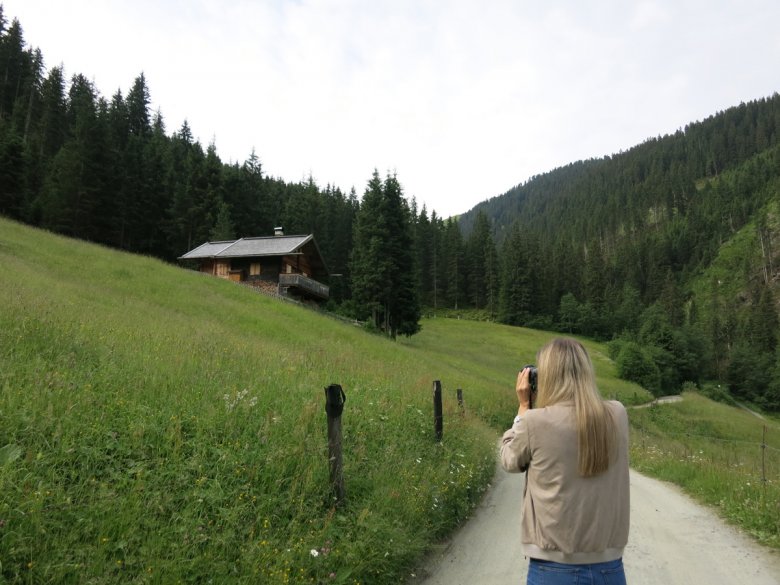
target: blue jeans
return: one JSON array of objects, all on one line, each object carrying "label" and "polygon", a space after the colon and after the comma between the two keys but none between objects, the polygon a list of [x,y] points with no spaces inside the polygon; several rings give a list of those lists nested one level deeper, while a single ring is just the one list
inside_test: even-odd
[{"label": "blue jeans", "polygon": [[626,585],[626,579],[622,559],[603,563],[587,564],[563,564],[535,559],[531,559],[528,570],[527,585]]}]

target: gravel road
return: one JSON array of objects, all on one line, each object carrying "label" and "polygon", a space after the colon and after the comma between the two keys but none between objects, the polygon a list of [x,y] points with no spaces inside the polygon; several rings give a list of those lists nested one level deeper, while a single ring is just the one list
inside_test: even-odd
[{"label": "gravel road", "polygon": [[[726,524],[711,511],[697,504],[672,485],[649,478],[631,470],[631,523],[629,543],[624,556],[628,585],[780,585],[780,554],[761,547],[734,528]],[[504,473],[500,469],[491,488],[473,517],[449,542],[441,545],[409,579],[408,585],[525,585],[527,561],[522,555],[519,538],[520,505],[524,476]]]}]

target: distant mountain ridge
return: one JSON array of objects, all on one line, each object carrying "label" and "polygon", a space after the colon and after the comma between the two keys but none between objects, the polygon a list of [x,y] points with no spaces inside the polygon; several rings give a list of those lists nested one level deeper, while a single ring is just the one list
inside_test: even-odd
[{"label": "distant mountain ridge", "polygon": [[[780,97],[776,92],[772,97],[741,104],[691,124],[673,134],[651,138],[627,151],[597,159],[578,161],[531,178],[502,194],[484,201],[460,216],[460,223],[465,235],[469,234],[478,211],[484,211],[493,224],[499,237],[517,220],[532,223],[542,221],[547,229],[558,229],[560,220],[586,228],[581,236],[592,236],[595,228],[614,227],[616,217],[633,225],[642,223],[641,218],[634,217],[638,208],[663,207],[678,209],[686,202],[682,199],[696,181],[714,177],[741,164],[751,157],[776,145],[780,128]],[[582,204],[597,205],[590,217],[599,221],[581,222]],[[569,213],[557,209],[555,202],[565,202]],[[601,197],[591,196],[600,191]]]},{"label": "distant mountain ridge", "polygon": [[571,328],[572,332],[631,341],[667,352],[665,357],[651,359],[659,369],[660,383],[677,387],[686,380],[716,379],[726,381],[736,395],[780,407],[780,370],[778,366],[778,284],[780,280],[780,145],[780,96],[776,95],[741,104],[665,136],[652,138],[624,152],[599,159],[579,161],[532,178],[501,195],[481,203],[460,217],[460,227],[467,238],[480,217],[486,216],[505,260],[513,254],[521,256],[509,270],[509,279],[525,282],[514,311],[503,320]]}]

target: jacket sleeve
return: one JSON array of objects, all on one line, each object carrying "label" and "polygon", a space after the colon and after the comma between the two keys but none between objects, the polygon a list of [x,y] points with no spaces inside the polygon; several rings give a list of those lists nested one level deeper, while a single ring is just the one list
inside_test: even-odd
[{"label": "jacket sleeve", "polygon": [[500,449],[500,454],[501,464],[504,470],[511,473],[518,473],[523,472],[527,469],[531,459],[531,453],[529,441],[528,427],[527,422],[523,419],[521,419],[504,433]]}]

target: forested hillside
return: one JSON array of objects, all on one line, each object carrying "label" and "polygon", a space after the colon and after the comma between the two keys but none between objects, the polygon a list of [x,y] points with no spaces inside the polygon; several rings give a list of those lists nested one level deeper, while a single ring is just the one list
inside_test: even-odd
[{"label": "forested hillside", "polygon": [[511,324],[567,331],[613,342],[612,347],[622,374],[661,394],[679,391],[685,382],[727,384],[733,394],[768,408],[780,409],[780,370],[777,355],[776,253],[778,232],[777,205],[780,186],[780,95],[764,98],[719,113],[670,135],[651,139],[626,152],[596,160],[580,161],[534,178],[456,218],[441,218],[403,193],[403,178],[367,169],[363,193],[309,180],[293,183],[272,176],[261,164],[262,153],[251,152],[243,163],[221,161],[214,143],[204,148],[193,136],[187,122],[169,134],[161,111],[150,112],[150,89],[141,73],[124,96],[120,90],[107,99],[83,73],[65,79],[62,65],[46,69],[41,52],[27,45],[20,22],[3,18],[0,6],[0,214],[67,235],[171,261],[204,241],[268,235],[280,224],[288,234],[314,234],[332,276],[330,309],[367,321],[390,335],[416,333],[423,312],[452,309]]},{"label": "forested hillside", "polygon": [[616,357],[623,348],[626,373],[661,393],[673,390],[686,381],[697,382],[710,379],[727,382],[735,395],[775,408],[780,407],[776,362],[777,328],[778,235],[777,206],[780,196],[780,96],[776,95],[724,111],[668,136],[651,139],[629,151],[601,159],[578,162],[537,177],[477,206],[460,219],[464,233],[487,218],[494,226],[504,262],[502,318],[507,322],[548,326],[602,338],[621,337],[614,345]]},{"label": "forested hillside", "polygon": [[[361,199],[353,188],[348,194],[335,185],[318,186],[313,179],[294,183],[275,178],[263,169],[260,157],[252,151],[244,162],[223,163],[213,143],[204,148],[193,136],[187,121],[169,135],[162,111],[150,112],[150,90],[142,73],[135,79],[126,95],[119,91],[107,99],[84,73],[65,79],[62,65],[46,69],[43,54],[26,43],[20,22],[3,17],[0,4],[0,214],[63,234],[171,261],[204,241],[271,235],[275,226],[283,226],[287,234],[314,234],[331,274],[331,309],[368,321],[391,334],[417,332],[421,306],[440,307],[489,306],[492,314],[497,313],[497,272],[492,276],[490,293],[483,292],[482,265],[482,240],[468,248],[454,219],[445,220],[406,197],[399,179],[389,173],[383,180],[376,170],[366,169],[366,184]],[[379,275],[367,276],[373,268]]]}]

